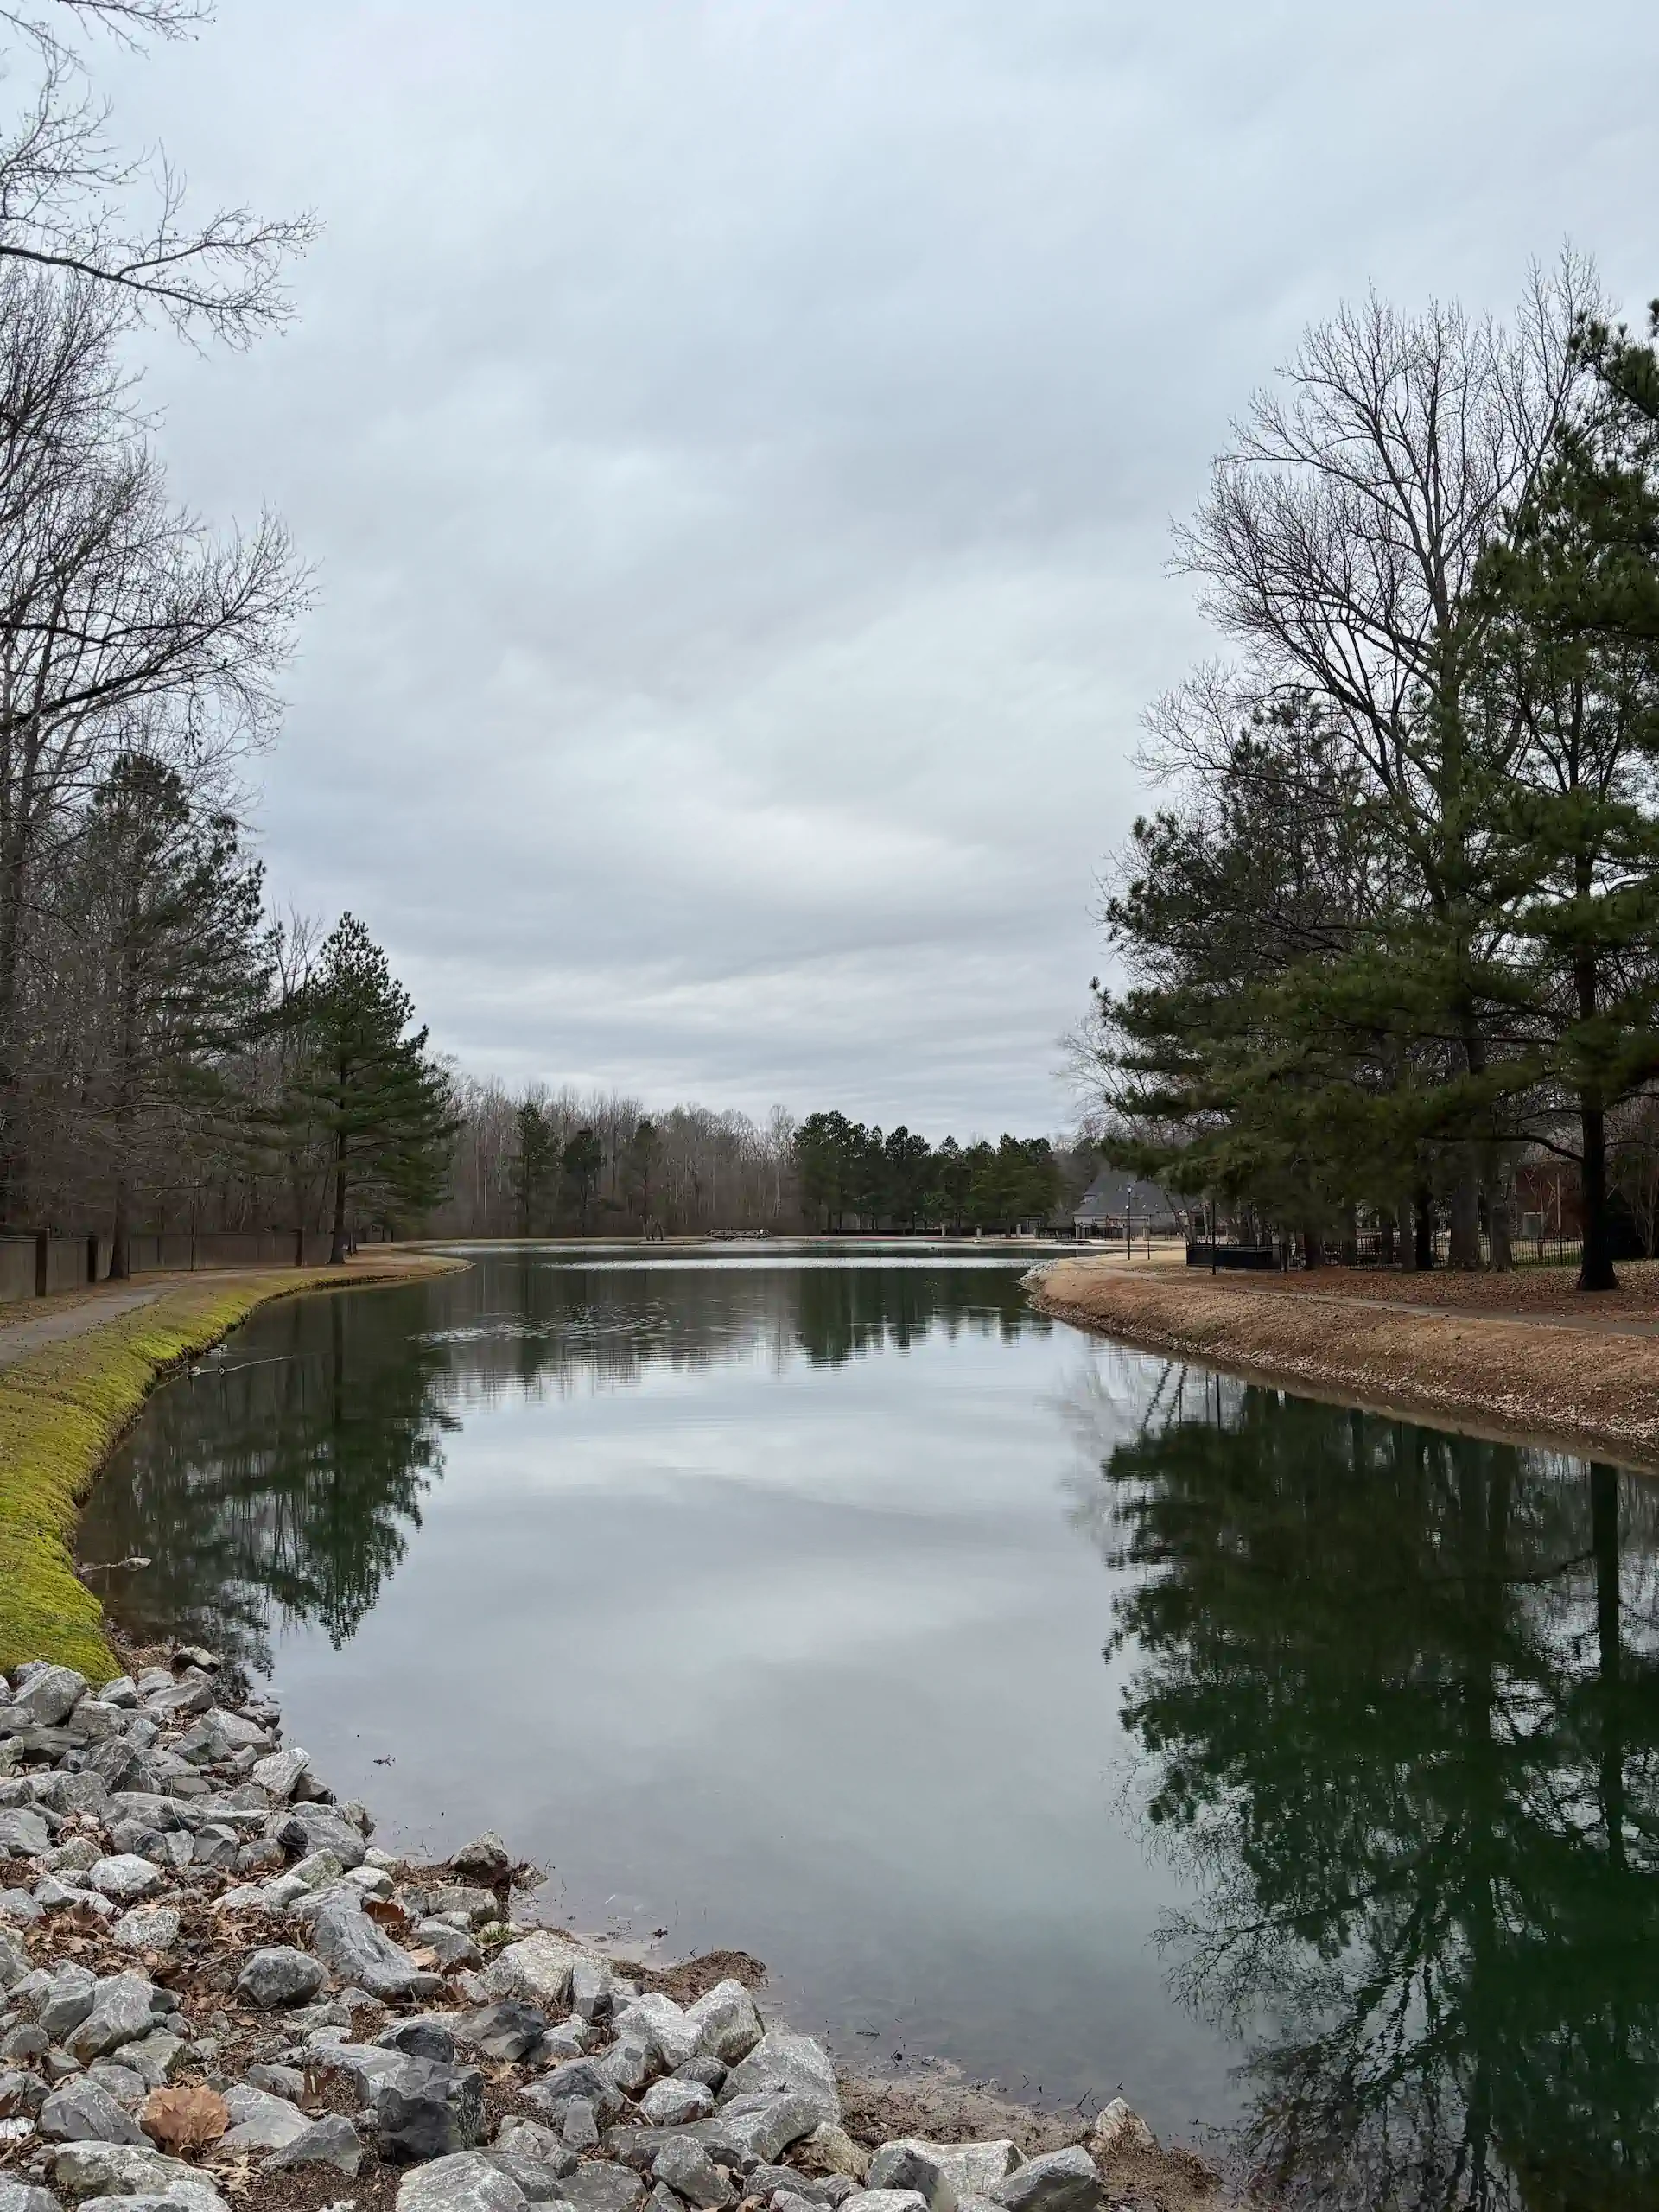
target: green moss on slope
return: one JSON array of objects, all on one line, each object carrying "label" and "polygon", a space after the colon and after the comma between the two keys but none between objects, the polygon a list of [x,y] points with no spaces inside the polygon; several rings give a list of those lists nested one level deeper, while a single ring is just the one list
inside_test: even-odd
[{"label": "green moss on slope", "polygon": [[308,1289],[358,1287],[407,1279],[424,1266],[200,1278],[79,1337],[40,1350],[0,1371],[0,1669],[40,1657],[77,1668],[96,1683],[112,1678],[121,1669],[104,1633],[100,1602],[74,1573],[71,1548],[78,1511],[109,1452],[157,1382],[180,1363],[208,1349],[264,1302]]}]

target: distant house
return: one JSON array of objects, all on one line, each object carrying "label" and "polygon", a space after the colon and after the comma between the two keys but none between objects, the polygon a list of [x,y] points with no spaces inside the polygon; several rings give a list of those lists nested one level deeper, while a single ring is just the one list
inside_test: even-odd
[{"label": "distant house", "polygon": [[1135,1232],[1171,1235],[1184,1232],[1186,1224],[1175,1202],[1159,1186],[1137,1179],[1125,1172],[1106,1169],[1098,1174],[1077,1205],[1072,1218],[1077,1237],[1122,1238],[1132,1224]]}]

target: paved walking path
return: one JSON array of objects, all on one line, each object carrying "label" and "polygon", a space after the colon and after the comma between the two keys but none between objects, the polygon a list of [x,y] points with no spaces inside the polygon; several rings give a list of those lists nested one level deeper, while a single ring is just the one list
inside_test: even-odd
[{"label": "paved walking path", "polygon": [[80,1336],[152,1302],[175,1286],[173,1277],[142,1284],[118,1286],[63,1306],[0,1324],[0,1368],[9,1365],[40,1348]]}]

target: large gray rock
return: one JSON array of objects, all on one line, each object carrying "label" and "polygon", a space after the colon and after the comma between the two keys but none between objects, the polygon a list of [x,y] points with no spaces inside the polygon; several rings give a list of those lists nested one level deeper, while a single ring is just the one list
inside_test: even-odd
[{"label": "large gray rock", "polygon": [[0,1858],[42,1858],[52,1847],[51,1833],[42,1815],[33,1808],[17,1808],[0,1811]]},{"label": "large gray rock", "polygon": [[204,1677],[187,1677],[173,1681],[145,1700],[145,1707],[151,1717],[160,1721],[176,1722],[206,1713],[214,1705],[212,1684]]},{"label": "large gray rock", "polygon": [[654,2126],[673,2127],[711,2116],[715,2105],[713,2092],[702,2082],[675,2076],[658,2082],[647,2089],[639,2104],[644,2120]]},{"label": "large gray rock", "polygon": [[0,2212],[62,2212],[59,2199],[46,2189],[29,2184],[7,2177],[0,2176]]},{"label": "large gray rock", "polygon": [[96,1745],[89,1755],[86,1770],[98,1775],[112,1797],[118,1794],[153,1794],[154,1770],[139,1746],[125,1737],[115,1737]]},{"label": "large gray rock", "polygon": [[179,1911],[169,1906],[139,1906],[122,1916],[111,1929],[111,1939],[124,1948],[142,1952],[167,1952],[177,1945],[181,1925]]},{"label": "large gray rock", "polygon": [[89,2080],[71,2078],[56,2088],[45,2100],[37,2123],[41,2136],[59,2142],[87,2141],[143,2145],[146,2140],[136,2120],[101,2087]]},{"label": "large gray rock", "polygon": [[488,1886],[498,1886],[508,1878],[513,1861],[503,1839],[493,1832],[487,1832],[454,1853],[450,1863],[454,1871],[467,1878]]},{"label": "large gray rock", "polygon": [[573,2014],[582,2019],[594,2024],[609,2018],[613,2008],[615,1977],[607,1961],[586,1959],[578,1961],[573,1967],[569,2000]]},{"label": "large gray rock", "polygon": [[676,2071],[700,2050],[702,2024],[661,1993],[651,1992],[629,2001],[615,2012],[613,2024],[619,2037],[641,2038],[671,2072]]},{"label": "large gray rock", "polygon": [[620,2111],[624,2099],[614,2083],[594,2062],[584,2058],[565,2062],[528,2086],[522,2092],[525,2100],[553,2126],[562,2129],[569,2106],[573,2101],[588,2102],[603,2117],[609,2118]]},{"label": "large gray rock", "polygon": [[788,2146],[810,2134],[823,2119],[820,2102],[817,2097],[794,2094],[759,2094],[741,2098],[717,2112],[715,2121],[696,2124],[697,2130],[709,2129],[711,2152],[717,2142],[728,2145],[741,2158],[771,2164]]},{"label": "large gray rock", "polygon": [[276,1840],[296,1861],[325,1849],[336,1858],[344,1870],[362,1865],[366,1847],[360,1832],[335,1808],[312,1803],[294,1805],[276,1831]]},{"label": "large gray rock", "polygon": [[85,1677],[70,1668],[50,1666],[41,1669],[13,1693],[12,1703],[28,1713],[34,1726],[56,1727],[67,1719],[89,1688]]},{"label": "large gray rock", "polygon": [[416,2058],[404,2058],[397,2072],[378,2083],[372,2094],[377,2145],[382,2158],[392,2163],[433,2160],[474,2147],[481,2133],[484,2115],[484,2079],[479,2069],[454,2068]]},{"label": "large gray rock", "polygon": [[1106,2201],[1099,2173],[1087,2149],[1073,2146],[1032,2159],[982,2193],[1006,2212],[1098,2212]]},{"label": "large gray rock", "polygon": [[652,2177],[671,2189],[702,2212],[712,2212],[732,2204],[737,2196],[728,2175],[711,2160],[705,2147],[693,2139],[680,2136],[666,2145],[653,2161]]},{"label": "large gray rock", "polygon": [[763,2026],[750,1992],[739,1981],[729,1978],[719,1983],[685,2010],[687,2018],[697,2025],[697,2050],[730,2067],[748,2056],[763,2038]]},{"label": "large gray rock", "polygon": [[579,2212],[634,2212],[645,2195],[644,2184],[637,2175],[620,2166],[596,2163],[581,2165],[562,2185],[562,2202],[579,2207]]},{"label": "large gray rock", "polygon": [[457,2024],[455,2033],[458,2042],[491,2059],[504,2062],[518,2062],[540,2044],[548,2025],[546,2017],[539,2009],[509,1998],[468,2016]]},{"label": "large gray rock", "polygon": [[610,2050],[594,2062],[598,2069],[617,2089],[629,2095],[636,2095],[659,2069],[657,2053],[644,2036],[631,2031],[620,2038]]},{"label": "large gray rock", "polygon": [[447,2066],[454,2065],[457,2054],[457,2037],[448,2021],[435,2017],[415,2015],[396,2021],[376,2039],[378,2045],[402,2055]]},{"label": "large gray rock", "polygon": [[565,2010],[569,1996],[575,1963],[585,1955],[578,1947],[551,1931],[539,1930],[505,1947],[483,1976],[486,1993],[494,1998],[517,1997],[543,2008],[551,2018]]},{"label": "large gray rock", "polygon": [[286,1802],[294,1794],[302,1777],[307,1773],[311,1764],[309,1753],[296,1745],[270,1754],[255,1762],[250,1779],[278,1802]]},{"label": "large gray rock", "polygon": [[245,2083],[238,2083],[224,2092],[232,2125],[220,2140],[220,2147],[236,2151],[274,2152],[291,2145],[312,2126],[311,2120],[289,2101]]},{"label": "large gray rock", "polygon": [[293,1947],[279,1946],[259,1949],[248,1957],[237,1978],[236,1989],[247,2001],[260,2010],[272,2010],[310,2000],[322,1988],[327,1971],[319,1960]]},{"label": "large gray rock", "polygon": [[308,2126],[302,2133],[276,2152],[268,2162],[268,2168],[284,2169],[325,2164],[349,2176],[357,2175],[365,2149],[359,2133],[350,2118],[343,2114],[328,2114]]},{"label": "large gray rock", "polygon": [[0,1931],[0,1991],[10,1991],[23,1980],[31,1970],[29,1956],[20,1942],[10,1935]]},{"label": "large gray rock", "polygon": [[344,1985],[357,1986],[385,2001],[417,1996],[432,1981],[353,1900],[341,1893],[325,1899],[313,1918],[312,1942],[316,1954]]},{"label": "large gray rock", "polygon": [[157,2027],[149,2034],[121,2047],[119,2056],[121,2066],[137,2072],[150,2088],[164,2088],[174,2082],[183,2070],[189,2047],[178,2035]]},{"label": "large gray rock", "polygon": [[68,1770],[65,1768],[39,1778],[33,1787],[33,1800],[38,1808],[60,1816],[83,1813],[102,1821],[108,1815],[109,1794],[100,1777],[94,1772]]},{"label": "large gray rock", "polygon": [[528,2201],[518,2185],[484,2154],[465,2151],[414,2169],[399,2182],[396,2212],[522,2212]]},{"label": "large gray rock", "polygon": [[135,1975],[121,1974],[99,1981],[90,2012],[67,2039],[65,2047],[84,2063],[148,2035],[156,2024],[156,1994],[154,1986]]},{"label": "large gray rock", "polygon": [[564,2151],[563,2165],[535,2158],[524,2152],[499,2147],[484,2153],[492,2164],[514,2182],[531,2204],[549,2203],[563,2198],[565,2178],[575,2171],[578,2162],[574,2152]]},{"label": "large gray rock", "polygon": [[207,2177],[185,2163],[152,2150],[125,2145],[78,2143],[65,2145],[53,2158],[50,2170],[53,2183],[62,2194],[79,2199],[108,2197],[126,2199],[137,2196],[171,2201],[196,2212],[222,2212],[224,2200]]},{"label": "large gray rock", "polygon": [[957,2198],[986,2193],[1020,2165],[1020,2154],[1010,2139],[946,2145],[920,2139],[900,2139],[884,2145],[869,2161],[866,2178],[868,2190],[901,2189],[918,2190],[928,2198],[931,2212],[950,2212]]},{"label": "large gray rock", "polygon": [[718,2101],[722,2110],[737,2099],[771,2093],[785,2093],[811,2101],[817,2107],[817,2119],[839,2126],[842,2115],[832,2060],[822,2046],[809,2037],[781,2031],[767,2031],[755,2049],[730,2071]]},{"label": "large gray rock", "polygon": [[53,2044],[63,2044],[70,2033],[90,2016],[98,1989],[97,1977],[88,1969],[73,1962],[60,1966],[52,1976],[40,2002],[24,2005]]},{"label": "large gray rock", "polygon": [[136,1904],[162,1886],[163,1878],[159,1868],[148,1859],[137,1854],[124,1853],[99,1859],[86,1872],[89,1885],[106,1896],[125,1904]]}]

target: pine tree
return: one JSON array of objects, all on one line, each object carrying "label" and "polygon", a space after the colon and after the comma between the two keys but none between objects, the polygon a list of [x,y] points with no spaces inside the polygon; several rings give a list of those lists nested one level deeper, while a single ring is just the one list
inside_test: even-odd
[{"label": "pine tree", "polygon": [[330,1264],[344,1262],[351,1209],[367,1200],[393,1217],[417,1216],[435,1203],[444,1187],[455,1122],[449,1076],[428,1052],[425,1027],[406,1035],[413,1018],[413,1000],[391,974],[385,955],[355,917],[346,912],[327,940],[302,1004],[305,1043],[290,1094],[289,1114],[323,1136],[331,1154],[334,1198]]},{"label": "pine tree", "polygon": [[142,752],[118,759],[95,796],[68,894],[75,928],[98,973],[86,1082],[95,1145],[108,1160],[111,1192],[111,1278],[129,1274],[134,1170],[143,1149],[177,1145],[189,1127],[209,1132],[225,1122],[231,1103],[220,1073],[225,1058],[247,1039],[257,1021],[271,962],[262,906],[262,870],[241,849],[237,823],[226,814],[199,815],[176,770]]}]

